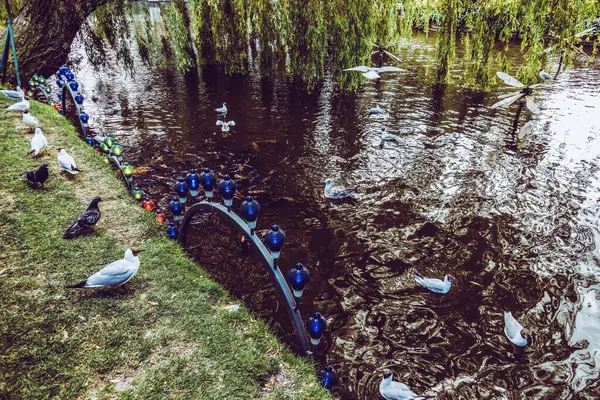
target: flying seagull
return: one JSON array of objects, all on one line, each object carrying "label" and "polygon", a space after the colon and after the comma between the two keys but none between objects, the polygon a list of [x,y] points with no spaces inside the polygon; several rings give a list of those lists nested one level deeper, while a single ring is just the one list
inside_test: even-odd
[{"label": "flying seagull", "polygon": [[86,234],[93,232],[93,228],[99,220],[101,216],[100,211],[98,207],[98,203],[102,199],[99,197],[94,197],[91,202],[87,209],[81,212],[79,216],[73,225],[67,230],[63,236],[64,239],[71,239],[77,237],[81,235]]},{"label": "flying seagull", "polygon": [[123,285],[131,279],[137,272],[140,265],[140,261],[136,254],[144,250],[133,248],[125,250],[124,258],[111,263],[101,270],[78,284],[67,286],[67,288],[98,288]]},{"label": "flying seagull", "polygon": [[216,112],[222,114],[227,114],[227,110],[226,103],[223,103],[223,106],[215,109]]},{"label": "flying seagull", "polygon": [[82,171],[78,169],[74,160],[72,156],[70,156],[63,148],[59,148],[57,159],[59,164],[63,169],[71,174],[77,174]]},{"label": "flying seagull", "polygon": [[383,369],[383,378],[379,386],[379,391],[382,397],[388,400],[420,400],[433,399],[433,397],[419,396],[410,389],[406,384],[399,382],[393,381],[392,372],[388,369]]},{"label": "flying seagull", "polygon": [[504,317],[505,325],[504,332],[507,338],[516,346],[520,347],[524,347],[528,345],[527,339],[529,332],[512,316],[511,312],[504,311]]},{"label": "flying seagull", "polygon": [[446,275],[443,281],[439,279],[435,278],[424,278],[419,274],[415,272],[415,281],[432,292],[437,293],[444,294],[448,293],[451,288],[451,283],[455,278],[450,275]]},{"label": "flying seagull", "polygon": [[216,120],[216,125],[221,127],[222,132],[226,132],[230,131],[230,126],[234,126],[236,125],[234,121],[233,120],[231,121],[226,122],[219,120],[217,122]]},{"label": "flying seagull", "polygon": [[327,179],[323,182],[325,183],[324,196],[325,198],[334,199],[353,198],[352,192],[353,193],[352,189],[343,188],[339,187],[334,187],[333,184],[332,179]]},{"label": "flying seagull", "polygon": [[32,128],[36,127],[40,124],[39,120],[31,115],[28,108],[27,108],[23,110],[22,118],[23,116],[23,123],[27,126],[31,127]]},{"label": "flying seagull", "polygon": [[[539,108],[532,97],[533,89],[541,85],[542,84],[535,84],[528,86],[525,85],[515,78],[503,72],[498,71],[496,74],[501,80],[510,86],[521,88],[520,91],[507,94],[501,96],[502,100],[492,105],[492,108],[501,108],[510,106],[513,103],[523,97],[525,98],[527,107],[534,113],[539,112]],[[541,70],[539,75],[544,81],[552,79],[550,75]]]},{"label": "flying seagull", "polygon": [[342,71],[357,71],[361,72],[364,77],[371,80],[375,80],[381,77],[378,73],[387,72],[405,72],[407,71],[397,67],[390,66],[378,67],[358,66],[346,69]]},{"label": "flying seagull", "polygon": [[24,93],[21,88],[17,85],[16,90],[0,90],[1,93],[7,97],[14,100],[22,100],[24,97]]},{"label": "flying seagull", "polygon": [[21,176],[26,178],[28,180],[33,183],[40,183],[42,187],[44,187],[44,183],[47,179],[49,175],[48,170],[48,165],[45,161],[37,170],[23,173]]},{"label": "flying seagull", "polygon": [[15,111],[22,112],[26,109],[29,109],[30,105],[28,98],[25,97],[20,101],[4,108],[9,111]]},{"label": "flying seagull", "polygon": [[43,134],[42,130],[40,128],[36,128],[33,136],[30,142],[30,146],[31,150],[28,154],[29,155],[33,154],[37,156],[44,148],[48,146],[48,143],[46,138]]}]

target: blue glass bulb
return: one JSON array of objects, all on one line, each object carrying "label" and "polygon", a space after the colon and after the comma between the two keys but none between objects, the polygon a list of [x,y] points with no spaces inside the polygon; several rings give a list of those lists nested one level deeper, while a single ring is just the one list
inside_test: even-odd
[{"label": "blue glass bulb", "polygon": [[309,335],[311,339],[311,343],[314,345],[318,345],[326,329],[327,325],[327,321],[319,312],[315,312],[306,322],[306,326]]},{"label": "blue glass bulb", "polygon": [[93,147],[95,143],[94,144],[94,139],[90,136],[86,136],[86,139],[85,140],[88,145]]},{"label": "blue glass bulb", "polygon": [[74,76],[72,72],[69,71],[64,74],[66,78],[69,82],[72,82],[74,80]]},{"label": "blue glass bulb", "polygon": [[80,105],[83,103],[84,99],[84,98],[81,94],[77,94],[74,98],[76,102]]},{"label": "blue glass bulb", "polygon": [[304,289],[310,278],[310,274],[307,268],[303,266],[303,264],[299,263],[289,270],[287,277],[289,283],[293,290],[295,297],[301,297]]},{"label": "blue glass bulb", "polygon": [[77,91],[79,86],[79,84],[77,82],[73,81],[69,83],[70,88],[74,91]]},{"label": "blue glass bulb", "polygon": [[170,223],[167,228],[167,234],[169,237],[174,239],[177,238],[178,234],[177,226],[174,224]]},{"label": "blue glass bulb", "polygon": [[58,93],[58,99],[61,100],[62,100],[62,94],[60,93]]},{"label": "blue glass bulb", "polygon": [[80,119],[83,123],[87,123],[89,120],[89,115],[88,115],[84,112],[83,111],[80,115]]},{"label": "blue glass bulb", "polygon": [[174,196],[169,204],[169,210],[172,212],[174,216],[178,217],[181,213],[183,209],[183,208],[178,198],[179,197]]},{"label": "blue glass bulb", "polygon": [[57,86],[60,88],[62,88],[64,84],[64,82],[60,79],[59,78],[56,82]]},{"label": "blue glass bulb", "polygon": [[69,72],[70,72],[69,68],[65,65],[64,65],[59,68],[59,74],[64,75]]},{"label": "blue glass bulb", "polygon": [[231,179],[229,175],[225,175],[222,181],[218,185],[218,189],[224,201],[224,204],[229,208],[232,204],[233,198],[235,194],[236,190],[236,185],[235,181]]},{"label": "blue glass bulb", "polygon": [[62,109],[60,109],[59,112],[61,115],[65,115],[65,111]]},{"label": "blue glass bulb", "polygon": [[285,242],[286,237],[284,231],[279,228],[278,225],[273,225],[270,231],[265,235],[264,240],[268,247],[271,252],[273,258],[275,259],[279,258],[279,254]]},{"label": "blue glass bulb", "polygon": [[175,192],[179,195],[179,200],[181,203],[185,203],[188,191],[188,187],[183,177],[179,177],[177,182],[175,183],[174,188]]},{"label": "blue glass bulb", "polygon": [[[250,196],[247,196],[245,200],[242,203],[240,207],[240,211],[243,217],[250,227],[252,229],[254,229],[256,224],[255,224],[257,219],[260,212],[260,204]],[[252,222],[254,222],[254,226],[250,226]]]},{"label": "blue glass bulb", "polygon": [[326,366],[324,370],[321,371],[321,377],[320,382],[322,386],[329,390],[330,390],[337,384],[338,380],[338,374],[336,370],[331,366]]},{"label": "blue glass bulb", "polygon": [[186,176],[185,180],[191,195],[191,196],[196,197],[200,184],[200,175],[196,173],[195,169],[191,169],[189,173]]},{"label": "blue glass bulb", "polygon": [[208,168],[204,168],[203,172],[200,176],[201,185],[202,185],[204,190],[207,197],[212,197],[212,192],[214,189],[216,185],[216,177],[214,173]]}]

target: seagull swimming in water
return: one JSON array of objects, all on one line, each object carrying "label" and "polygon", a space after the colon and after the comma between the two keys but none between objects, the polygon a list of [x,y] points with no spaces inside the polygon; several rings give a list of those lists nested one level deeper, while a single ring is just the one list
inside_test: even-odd
[{"label": "seagull swimming in water", "polygon": [[31,115],[28,108],[27,108],[23,110],[22,118],[25,125],[30,127],[33,128],[37,127],[40,123],[39,120]]},{"label": "seagull swimming in water", "polygon": [[22,100],[24,97],[24,93],[21,88],[17,85],[16,90],[0,90],[1,93],[7,97],[14,100]]},{"label": "seagull swimming in water", "polygon": [[379,386],[379,391],[382,397],[383,397],[387,400],[420,400],[433,399],[433,397],[419,396],[410,389],[406,384],[399,382],[393,381],[392,372],[388,369],[383,369],[383,378]]},{"label": "seagull swimming in water", "polygon": [[381,137],[382,141],[398,141],[400,140],[400,136],[393,134],[387,132],[387,128],[384,127],[381,132]]},{"label": "seagull swimming in water", "polygon": [[357,71],[361,72],[364,77],[370,80],[375,80],[381,77],[379,74],[383,72],[406,72],[406,70],[397,67],[389,66],[382,67],[378,67],[356,66],[358,67],[347,68],[342,71]]},{"label": "seagull swimming in water", "polygon": [[432,292],[437,293],[444,294],[448,293],[451,288],[451,283],[455,278],[450,275],[446,275],[443,281],[439,279],[435,278],[424,278],[419,274],[415,272],[415,281]]},{"label": "seagull swimming in water", "polygon": [[527,338],[529,334],[528,330],[523,327],[512,315],[511,312],[504,312],[504,317],[505,325],[504,332],[506,336],[510,341],[513,345],[520,347],[525,347],[528,343]]},{"label": "seagull swimming in water", "polygon": [[226,122],[219,120],[217,120],[216,123],[217,126],[221,126],[221,128],[222,132],[226,132],[230,131],[230,126],[234,126],[236,125],[234,121],[233,120],[231,121]]},{"label": "seagull swimming in water", "polygon": [[44,183],[47,179],[49,175],[48,172],[48,165],[45,161],[37,170],[23,173],[21,176],[33,183],[40,183],[42,187],[44,187]]},{"label": "seagull swimming in water", "polygon": [[22,100],[9,106],[5,107],[6,110],[11,111],[15,111],[22,112],[26,109],[29,109],[30,105],[28,98],[24,97]]},{"label": "seagull swimming in water", "polygon": [[226,103],[223,103],[223,106],[215,109],[216,112],[222,114],[227,114],[227,110]]},{"label": "seagull swimming in water", "polygon": [[378,104],[375,104],[375,107],[370,108],[368,111],[369,115],[384,114],[385,114],[385,111],[381,108],[380,108]]},{"label": "seagull swimming in water", "polygon": [[123,285],[131,279],[137,272],[140,265],[140,261],[136,254],[144,250],[133,248],[125,250],[124,258],[111,263],[101,270],[78,284],[67,286],[67,288],[98,288]]},{"label": "seagull swimming in water", "polygon": [[101,201],[101,197],[94,197],[88,207],[82,212],[80,214],[75,222],[65,233],[63,236],[64,239],[71,239],[79,236],[83,234],[87,234],[93,232],[93,228],[99,220],[101,216],[100,211],[97,204]]},{"label": "seagull swimming in water", "polygon": [[30,146],[31,150],[27,155],[34,154],[36,157],[45,147],[49,146],[46,138],[43,134],[42,130],[40,128],[36,128],[33,136],[30,142]]},{"label": "seagull swimming in water", "polygon": [[326,198],[332,199],[336,199],[353,198],[353,189],[350,189],[338,187],[334,187],[333,184],[332,179],[327,179],[323,182],[325,183],[324,196]]},{"label": "seagull swimming in water", "polygon": [[74,160],[73,157],[68,154],[64,149],[60,148],[58,154],[57,159],[59,164],[63,169],[71,174],[77,174],[82,171],[78,169]]}]

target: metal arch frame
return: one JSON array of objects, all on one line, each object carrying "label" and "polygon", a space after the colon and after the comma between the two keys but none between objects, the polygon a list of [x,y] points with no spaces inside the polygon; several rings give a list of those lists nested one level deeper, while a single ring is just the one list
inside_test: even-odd
[{"label": "metal arch frame", "polygon": [[264,263],[273,275],[277,287],[285,299],[292,321],[298,345],[302,350],[303,355],[307,356],[312,354],[311,348],[308,340],[308,336],[299,310],[298,304],[291,291],[284,276],[278,267],[270,252],[256,234],[253,234],[245,221],[225,206],[218,203],[202,201],[192,205],[186,210],[179,229],[179,241],[184,248],[185,246],[187,231],[194,215],[200,212],[215,212],[226,219],[229,223],[240,231],[247,239],[253,243]]}]

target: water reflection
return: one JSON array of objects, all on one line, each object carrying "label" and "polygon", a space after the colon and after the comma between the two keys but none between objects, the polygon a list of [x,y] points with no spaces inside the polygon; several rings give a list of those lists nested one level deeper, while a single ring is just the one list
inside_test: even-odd
[{"label": "water reflection", "polygon": [[[191,167],[209,166],[218,172],[234,174],[242,191],[252,193],[263,205],[259,228],[278,222],[289,237],[280,264],[289,267],[300,261],[311,269],[311,283],[305,292],[304,313],[320,310],[332,323],[317,358],[337,367],[341,380],[336,392],[346,399],[376,398],[382,368],[387,367],[417,392],[443,399],[544,399],[595,398],[600,391],[598,281],[599,156],[599,70],[581,67],[560,75],[558,81],[542,86],[537,93],[542,109],[532,134],[519,144],[511,132],[516,105],[508,111],[490,110],[497,96],[460,89],[433,87],[424,82],[434,46],[423,38],[407,44],[404,56],[411,72],[367,84],[355,95],[337,92],[327,79],[315,94],[307,94],[286,79],[266,80],[257,75],[225,77],[208,68],[198,77],[146,69],[138,64],[134,80],[115,70],[94,74],[84,58],[78,72],[86,98],[98,97],[98,101],[85,106],[94,126],[114,134],[126,148],[125,158],[136,166],[148,166],[151,171],[137,178],[141,187],[165,203],[173,181]],[[259,315],[270,321],[280,335],[293,346],[288,317],[257,259],[240,248],[235,234],[209,216],[196,221],[190,252],[215,277]],[[522,357],[515,358],[503,333],[502,311],[510,309],[533,334],[533,344]],[[458,279],[448,296],[436,296],[417,287],[412,277],[413,270],[429,276],[453,275]],[[337,202],[321,198],[324,178],[356,188],[357,201]],[[219,132],[213,108],[228,102],[228,118],[237,121],[230,135]],[[367,111],[376,102],[390,114],[386,120],[369,118]],[[403,136],[400,142],[379,143],[381,127]],[[241,284],[235,271],[246,270],[248,279]],[[123,107],[122,115],[111,112],[117,102]],[[533,117],[525,109],[522,122]],[[519,63],[515,51],[510,63]]]}]

